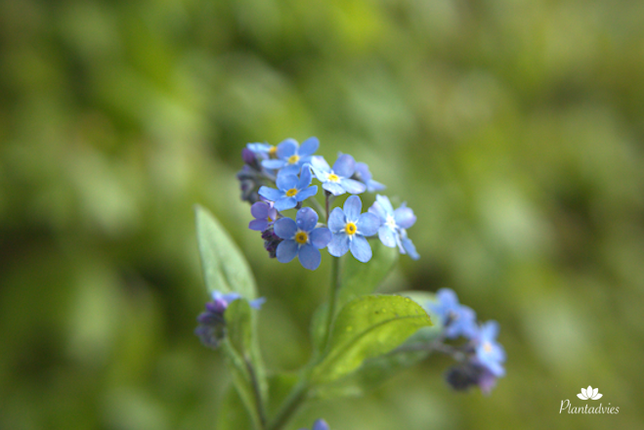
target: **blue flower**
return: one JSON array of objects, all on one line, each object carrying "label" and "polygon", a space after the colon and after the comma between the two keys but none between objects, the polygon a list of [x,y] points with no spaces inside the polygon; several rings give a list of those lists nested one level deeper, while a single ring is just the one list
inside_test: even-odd
[{"label": "blue flower", "polygon": [[502,365],[506,359],[506,355],[503,348],[496,340],[499,330],[499,324],[495,321],[489,321],[481,325],[481,326],[474,340],[476,346],[475,353],[475,361],[482,366],[489,370],[491,374],[497,377],[505,376],[505,370]]},{"label": "blue flower", "polygon": [[[231,293],[223,294],[218,291],[213,291],[212,296],[212,301],[206,303],[206,311],[200,314],[197,319],[199,326],[195,329],[195,333],[204,345],[214,349],[218,346],[225,336],[225,324],[224,313],[231,302],[242,297],[236,293]],[[250,306],[258,310],[266,299],[260,298],[249,302]]]},{"label": "blue flower", "polygon": [[322,182],[322,187],[329,192],[336,196],[348,192],[352,194],[358,194],[366,191],[366,185],[358,181],[351,178],[355,171],[355,161],[351,155],[345,154],[341,154],[338,158],[331,169],[323,157],[314,157],[311,161],[311,166],[316,178]]},{"label": "blue flower", "polygon": [[372,175],[367,164],[362,162],[355,162],[355,171],[351,179],[357,180],[365,184],[368,192],[373,192],[380,191],[386,188],[383,184],[372,179]]},{"label": "blue flower", "polygon": [[274,233],[279,237],[284,239],[277,247],[276,254],[277,260],[283,263],[289,262],[297,255],[302,266],[310,270],[315,270],[319,265],[321,261],[321,255],[319,249],[326,247],[331,240],[332,235],[328,228],[324,227],[315,228],[318,221],[318,215],[312,208],[304,207],[297,212],[295,222],[290,218],[282,218],[276,221],[274,225]]},{"label": "blue flower", "polygon": [[399,250],[402,254],[409,254],[411,258],[417,260],[419,256],[412,242],[407,236],[406,229],[412,226],[416,222],[416,217],[411,209],[407,207],[405,203],[395,210],[386,196],[377,195],[374,204],[369,208],[369,212],[378,216],[381,223],[378,233],[380,239],[385,246],[392,247],[398,246]]},{"label": "blue flower", "polygon": [[276,179],[276,185],[278,189],[270,188],[266,186],[262,186],[259,190],[259,195],[270,201],[274,201],[274,206],[276,210],[281,211],[295,207],[298,203],[316,194],[317,192],[317,186],[309,186],[312,178],[311,173],[309,168],[305,166],[299,178],[295,175],[285,174],[281,170]]},{"label": "blue flower", "polygon": [[[329,430],[329,426],[323,419],[319,419],[315,421],[311,430]],[[299,430],[308,430],[304,428],[303,428]]]},{"label": "blue flower", "polygon": [[425,305],[429,310],[437,315],[444,327],[444,336],[447,338],[455,338],[461,335],[469,339],[471,339],[478,335],[479,331],[476,321],[476,313],[470,308],[460,304],[456,293],[450,289],[443,288],[436,292],[436,302],[429,302]]},{"label": "blue flower", "polygon": [[249,229],[263,232],[274,223],[277,218],[277,210],[273,206],[273,202],[258,201],[251,206],[251,213],[255,219],[249,222]]},{"label": "blue flower", "polygon": [[380,225],[378,217],[373,214],[367,212],[361,214],[362,202],[358,196],[352,195],[345,202],[343,209],[336,207],[330,214],[328,226],[331,231],[333,238],[328,246],[329,253],[334,256],[339,257],[343,255],[349,250],[358,261],[365,262],[370,260],[372,256],[372,250],[365,236],[371,236],[376,233]]},{"label": "blue flower", "polygon": [[256,156],[258,156],[263,159],[267,159],[271,157],[276,155],[276,147],[266,143],[247,143],[247,149],[251,151]]},{"label": "blue flower", "polygon": [[300,170],[303,165],[310,162],[312,154],[316,152],[319,146],[319,140],[315,137],[311,137],[303,142],[301,146],[293,139],[286,139],[277,146],[275,153],[276,159],[262,160],[262,166],[267,169],[280,169],[285,174],[296,175],[300,173]]}]

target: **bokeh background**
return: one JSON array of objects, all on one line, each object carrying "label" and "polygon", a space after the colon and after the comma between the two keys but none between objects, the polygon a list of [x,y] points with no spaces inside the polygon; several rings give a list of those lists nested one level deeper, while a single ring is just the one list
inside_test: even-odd
[{"label": "bokeh background", "polygon": [[[333,429],[636,429],[644,423],[642,358],[644,354],[644,104],[644,2],[622,0],[332,0],[325,2],[265,0],[0,0],[0,428],[11,430],[52,429],[154,430],[214,428],[217,405],[229,382],[220,354],[202,347],[192,332],[207,296],[201,277],[192,205],[204,204],[225,224],[252,264],[261,294],[269,299],[261,313],[262,347],[270,369],[296,369],[309,358],[308,321],[327,291],[328,255],[317,272],[267,259],[259,234],[246,228],[251,215],[240,197],[234,174],[243,165],[239,153],[246,143],[320,137],[320,154],[333,161],[340,150],[368,163],[375,178],[388,185],[387,195],[413,208],[419,220],[409,231],[422,257],[417,263],[404,256],[383,291],[454,289],[482,320],[495,319],[502,325],[500,340],[508,352],[507,374],[488,398],[477,391],[455,394],[441,379],[451,360],[437,356],[387,382],[366,398],[321,402],[297,417],[290,428],[310,425],[315,417],[325,417]],[[574,395],[589,384],[600,389],[603,404],[621,407],[618,416],[559,415],[561,399],[584,405]]]}]

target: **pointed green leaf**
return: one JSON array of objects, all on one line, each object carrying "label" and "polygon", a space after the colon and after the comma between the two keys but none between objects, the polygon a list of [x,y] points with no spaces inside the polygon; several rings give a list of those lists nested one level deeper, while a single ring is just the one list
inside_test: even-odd
[{"label": "pointed green leaf", "polygon": [[217,290],[223,293],[235,292],[247,299],[251,300],[256,298],[256,288],[254,279],[248,263],[232,239],[221,225],[211,213],[199,205],[195,206],[198,243],[206,287],[210,292]]},{"label": "pointed green leaf", "polygon": [[360,296],[372,294],[383,281],[393,268],[399,257],[399,252],[397,248],[390,248],[383,245],[379,240],[372,244],[372,249],[373,255],[368,264],[363,263],[353,258],[348,258],[344,259],[341,275],[341,288],[338,295],[337,309],[341,309],[344,304]]},{"label": "pointed green leaf", "polygon": [[334,324],[329,342],[327,346],[323,360],[312,371],[311,379],[314,384],[321,384],[330,382],[348,374],[360,367],[364,360],[384,354],[392,350],[401,344],[411,335],[422,327],[431,326],[431,320],[423,308],[410,299],[399,296],[387,295],[372,295],[357,298],[346,304],[339,313]]}]

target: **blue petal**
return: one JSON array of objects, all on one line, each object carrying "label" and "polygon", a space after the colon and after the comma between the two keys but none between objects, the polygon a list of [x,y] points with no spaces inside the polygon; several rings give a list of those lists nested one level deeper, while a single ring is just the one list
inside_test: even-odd
[{"label": "blue petal", "polygon": [[352,155],[344,154],[339,156],[333,166],[333,171],[338,175],[345,178],[348,178],[352,176],[355,170],[355,161]]},{"label": "blue petal", "polygon": [[319,147],[319,142],[318,138],[314,137],[310,137],[310,138],[304,141],[301,145],[299,149],[298,154],[302,157],[311,155],[315,153]]},{"label": "blue petal", "polygon": [[269,222],[265,219],[256,219],[249,222],[249,229],[256,231],[264,231],[268,228]]},{"label": "blue petal", "polygon": [[277,176],[276,180],[276,184],[278,189],[286,191],[292,188],[296,188],[297,186],[298,180],[297,176],[284,173],[283,169]]},{"label": "blue petal", "polygon": [[326,247],[332,239],[333,236],[331,232],[328,228],[320,227],[322,228],[317,228],[313,230],[310,234],[309,239],[312,245],[319,249]]},{"label": "blue petal", "polygon": [[376,200],[381,206],[387,215],[394,215],[394,210],[392,205],[388,197],[380,195],[376,195]]},{"label": "blue petal", "polygon": [[412,259],[417,260],[420,258],[420,255],[417,253],[416,248],[410,239],[406,238],[402,239],[402,245],[406,252]]},{"label": "blue petal", "polygon": [[345,193],[346,191],[339,183],[331,182],[324,182],[322,186],[323,188],[335,196],[341,195]]},{"label": "blue petal", "polygon": [[293,208],[297,205],[297,201],[295,197],[285,197],[283,196],[274,203],[275,210],[282,211]]},{"label": "blue petal", "polygon": [[385,185],[377,181],[373,180],[370,180],[366,183],[367,187],[367,191],[372,192],[380,191],[385,189],[386,187]]},{"label": "blue petal", "polygon": [[308,232],[314,229],[318,221],[318,214],[312,209],[308,207],[304,207],[299,210],[296,215],[296,221],[297,227],[301,230]]},{"label": "blue petal", "polygon": [[311,168],[315,176],[319,181],[324,182],[328,181],[329,171],[327,170],[322,169],[311,164]]},{"label": "blue petal", "polygon": [[279,262],[283,263],[287,263],[291,261],[297,255],[298,251],[298,244],[293,240],[283,240],[278,246],[276,252],[276,257]]},{"label": "blue petal", "polygon": [[258,190],[259,195],[271,201],[276,201],[282,198],[283,194],[282,192],[276,189],[267,187],[268,186],[263,186]]},{"label": "blue petal", "polygon": [[349,239],[346,234],[342,233],[334,234],[331,240],[328,245],[328,251],[332,256],[339,257],[345,254],[349,249]]},{"label": "blue petal", "polygon": [[274,223],[274,233],[279,237],[283,239],[292,239],[295,235],[297,231],[297,227],[296,222],[289,218],[281,218]]},{"label": "blue petal", "polygon": [[377,216],[372,213],[367,212],[360,215],[356,224],[358,228],[358,232],[362,235],[367,237],[376,234],[381,225],[381,221]]},{"label": "blue petal", "polygon": [[281,142],[277,147],[277,156],[281,159],[285,159],[295,154],[297,150],[298,144],[296,140],[290,138]]},{"label": "blue petal", "polygon": [[481,325],[480,334],[481,339],[488,341],[493,341],[497,338],[499,331],[499,323],[493,320],[491,320]]},{"label": "blue petal", "polygon": [[252,308],[256,309],[260,309],[262,304],[267,301],[265,297],[260,297],[262,298],[259,298],[249,302],[249,304]]},{"label": "blue petal", "polygon": [[372,251],[368,242],[363,236],[354,235],[353,240],[350,241],[350,248],[351,252],[356,259],[364,263],[368,262],[372,256]]},{"label": "blue petal", "polygon": [[373,204],[368,210],[369,213],[373,213],[381,219],[381,222],[385,222],[387,218],[387,214],[383,207],[382,207],[378,201],[377,201],[373,203]]},{"label": "blue petal", "polygon": [[285,165],[285,161],[280,159],[268,159],[262,161],[262,165],[264,168],[273,170],[274,169],[279,169]]},{"label": "blue petal", "polygon": [[313,167],[317,169],[322,171],[329,172],[331,170],[329,165],[326,161],[323,156],[312,156],[310,162],[312,166]]},{"label": "blue petal", "polygon": [[392,248],[396,247],[396,234],[388,226],[384,225],[378,229],[378,234],[381,241],[385,246]]},{"label": "blue petal", "polygon": [[360,214],[362,206],[361,199],[355,195],[351,195],[345,202],[343,207],[346,217],[348,221],[355,222],[358,218]]},{"label": "blue petal", "polygon": [[320,265],[321,259],[321,255],[319,250],[310,244],[306,244],[301,246],[299,250],[298,257],[303,267],[310,270],[314,270]]},{"label": "blue petal", "polygon": [[343,231],[345,227],[347,222],[346,217],[344,213],[341,208],[336,207],[332,211],[329,217],[328,226],[332,233],[338,232],[339,231]]},{"label": "blue petal", "polygon": [[317,193],[318,187],[316,186],[312,186],[307,188],[300,191],[296,196],[297,201],[302,201],[308,198],[313,196]]},{"label": "blue petal", "polygon": [[315,421],[313,425],[312,430],[329,430],[329,426],[323,419],[319,419]]},{"label": "blue petal", "polygon": [[268,217],[268,213],[270,208],[269,204],[265,202],[255,202],[251,207],[251,214],[252,214],[254,218],[262,219],[266,219]]},{"label": "blue petal", "polygon": [[296,176],[300,174],[301,167],[301,163],[297,162],[299,163],[291,164],[285,164],[280,171],[280,173],[282,173]]},{"label": "blue petal", "polygon": [[301,190],[302,189],[310,185],[311,181],[311,172],[309,168],[308,167],[303,169],[302,169],[300,177],[298,182],[297,183],[297,188]]},{"label": "blue petal", "polygon": [[341,178],[341,184],[347,192],[351,193],[352,194],[358,194],[363,193],[366,189],[366,185],[356,180],[343,178],[342,180]]},{"label": "blue petal", "polygon": [[416,222],[416,217],[411,209],[404,206],[399,208],[394,211],[394,218],[397,225],[401,228],[406,229],[412,226]]}]

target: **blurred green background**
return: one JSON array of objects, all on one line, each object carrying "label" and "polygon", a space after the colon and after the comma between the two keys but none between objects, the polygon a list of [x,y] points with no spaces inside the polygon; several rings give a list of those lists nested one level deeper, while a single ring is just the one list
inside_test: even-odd
[{"label": "blurred green background", "polygon": [[[644,78],[644,3],[636,1],[561,0],[333,0],[325,2],[234,0],[0,0],[0,429],[62,429],[136,430],[213,429],[218,402],[229,382],[220,355],[201,346],[192,332],[207,297],[200,273],[192,204],[204,204],[225,224],[251,262],[262,295],[269,299],[261,313],[262,347],[271,369],[295,369],[309,358],[308,320],[327,292],[328,254],[317,272],[306,271],[296,262],[284,265],[267,258],[258,233],[248,230],[249,210],[240,200],[234,173],[243,165],[239,154],[245,143],[320,137],[320,153],[332,162],[339,150],[369,164],[374,178],[388,185],[387,195],[414,208],[419,221],[408,231],[422,257],[417,263],[404,256],[383,291],[454,289],[482,320],[495,319],[501,323],[500,341],[508,352],[507,375],[490,395],[453,393],[441,379],[451,360],[439,356],[401,374],[365,398],[323,402],[302,413],[289,427],[309,426],[316,417],[325,417],[333,429],[635,429],[644,423],[642,394],[644,343]],[[559,415],[561,399],[584,405],[574,395],[589,384],[600,389],[603,405],[620,406],[620,415]]]}]

